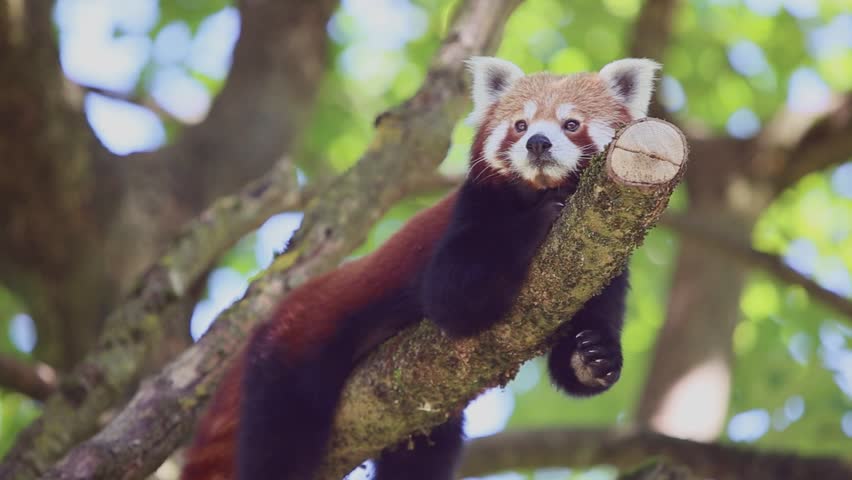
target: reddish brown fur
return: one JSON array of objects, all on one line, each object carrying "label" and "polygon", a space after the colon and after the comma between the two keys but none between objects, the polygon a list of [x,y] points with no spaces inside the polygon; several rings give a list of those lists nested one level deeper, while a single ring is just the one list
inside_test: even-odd
[{"label": "reddish brown fur", "polygon": [[217,391],[198,424],[192,444],[187,450],[185,456],[185,463],[180,480],[232,480],[234,476],[234,457],[236,450],[236,436],[238,425],[241,387],[245,352],[240,352],[224,376]]},{"label": "reddish brown fur", "polygon": [[[339,323],[346,315],[375,301],[383,294],[399,287],[426,263],[431,254],[433,247],[447,227],[458,194],[454,191],[433,206],[417,214],[398,232],[373,253],[345,264],[334,270],[310,281],[290,293],[270,320],[272,327],[265,333],[286,345],[295,358],[306,348],[323,342],[339,328]],[[181,480],[231,480],[234,476],[234,468],[244,357],[242,352],[225,375],[207,411],[200,420],[194,440],[186,455],[186,465],[181,476]]]},{"label": "reddish brown fur", "polygon": [[540,119],[556,119],[556,110],[560,104],[571,104],[574,108],[574,113],[580,121],[595,120],[619,126],[632,120],[625,107],[612,96],[597,73],[581,73],[565,76],[554,75],[549,73],[537,73],[520,78],[500,100],[492,114],[487,117],[489,126],[508,119],[514,123],[515,119],[523,118],[524,105],[529,100],[535,101],[538,107],[533,119],[524,119],[529,121]]}]

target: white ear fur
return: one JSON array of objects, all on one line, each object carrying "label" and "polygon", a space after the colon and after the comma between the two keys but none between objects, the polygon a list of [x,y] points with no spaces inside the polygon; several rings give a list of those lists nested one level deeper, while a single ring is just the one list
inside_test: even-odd
[{"label": "white ear fur", "polygon": [[470,58],[466,63],[473,76],[472,96],[473,102],[473,109],[467,120],[472,126],[478,126],[482,121],[490,106],[497,100],[520,78],[524,76],[524,72],[517,66],[511,62],[493,57],[484,57],[480,56]]},{"label": "white ear fur", "polygon": [[661,68],[661,64],[649,59],[626,58],[609,63],[600,70],[599,74],[606,84],[612,94],[627,107],[634,120],[646,117],[654,85],[656,72]]}]

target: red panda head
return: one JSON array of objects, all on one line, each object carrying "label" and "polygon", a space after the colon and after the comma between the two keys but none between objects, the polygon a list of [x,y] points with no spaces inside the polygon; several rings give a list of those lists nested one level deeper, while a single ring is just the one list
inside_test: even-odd
[{"label": "red panda head", "polygon": [[630,121],[645,117],[653,89],[654,76],[660,65],[649,59],[624,59],[612,62],[596,73],[581,73],[564,76],[542,73],[525,75],[520,68],[508,61],[490,57],[475,57],[467,62],[473,74],[473,110],[468,120],[478,129],[471,154],[471,179],[476,182],[490,182],[504,180],[521,181],[537,189],[560,187],[573,180],[590,156],[601,151],[612,139],[617,129]]}]

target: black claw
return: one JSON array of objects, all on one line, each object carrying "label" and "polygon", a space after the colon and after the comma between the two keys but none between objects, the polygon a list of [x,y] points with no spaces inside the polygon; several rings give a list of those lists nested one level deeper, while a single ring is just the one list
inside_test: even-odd
[{"label": "black claw", "polygon": [[602,355],[606,355],[607,353],[605,349],[598,347],[591,347],[593,348],[584,349],[582,353],[583,357],[590,357],[588,358],[598,357],[598,358]]},{"label": "black claw", "polygon": [[597,331],[591,330],[582,330],[575,335],[575,338],[580,339],[591,336],[593,336],[597,337],[598,335]]},{"label": "black claw", "polygon": [[576,334],[575,338],[578,342],[578,346],[581,348],[600,342],[601,336],[598,332],[591,330],[584,330]]},{"label": "black claw", "polygon": [[612,370],[613,362],[609,359],[598,359],[591,362],[587,363],[588,368],[589,368],[593,371],[600,376],[609,371]]},{"label": "black claw", "polygon": [[601,385],[611,386],[620,378],[619,355],[619,346],[599,331],[591,329],[579,331],[574,337],[577,352],[581,357],[582,361]]}]

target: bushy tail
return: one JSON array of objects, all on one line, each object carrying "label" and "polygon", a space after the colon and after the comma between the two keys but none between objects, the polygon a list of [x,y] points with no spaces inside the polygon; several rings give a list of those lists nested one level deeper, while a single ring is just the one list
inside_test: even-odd
[{"label": "bushy tail", "polygon": [[192,445],[186,450],[186,459],[180,480],[232,480],[236,478],[234,460],[236,448],[244,358],[245,354],[241,353],[227,371],[208,408],[199,421]]}]

